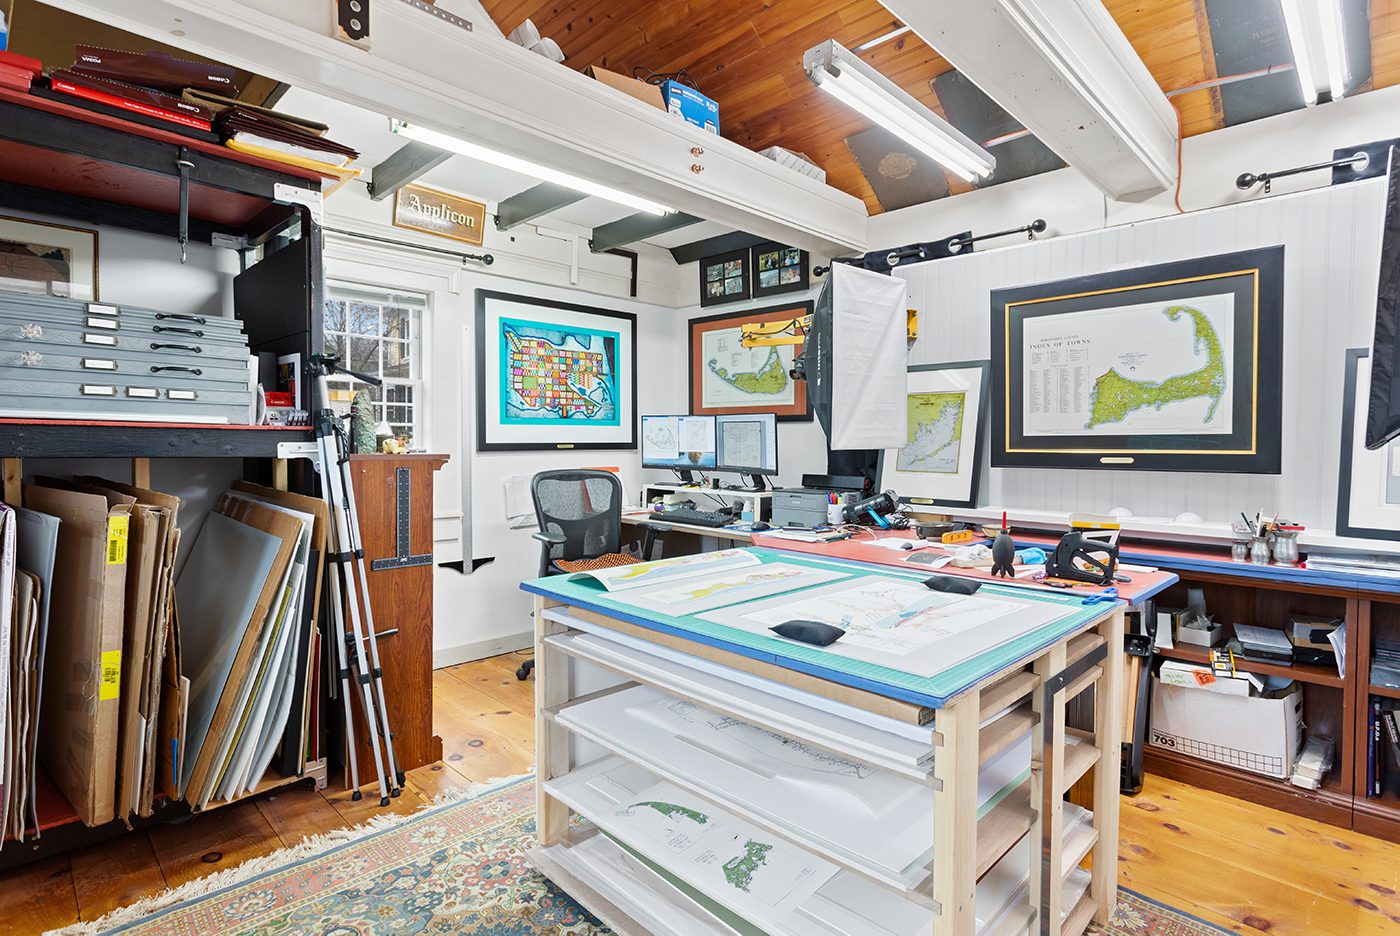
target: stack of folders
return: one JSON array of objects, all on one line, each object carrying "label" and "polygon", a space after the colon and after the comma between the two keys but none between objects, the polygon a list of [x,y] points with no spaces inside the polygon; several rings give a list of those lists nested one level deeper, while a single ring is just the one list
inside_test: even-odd
[{"label": "stack of folders", "polygon": [[1240,646],[1240,653],[1246,660],[1282,666],[1291,666],[1293,662],[1293,647],[1286,634],[1280,630],[1249,625],[1235,624],[1235,635]]},{"label": "stack of folders", "polygon": [[306,764],[317,656],[314,625],[328,515],[322,500],[242,484],[222,495],[203,526],[175,588],[183,633],[182,662],[191,687],[183,746],[173,767],[179,794],[197,809],[252,793],[271,770],[278,776],[297,776]]},{"label": "stack of folders", "polygon": [[1334,743],[1329,739],[1315,735],[1309,737],[1305,747],[1299,757],[1293,774],[1290,778],[1291,784],[1307,789],[1319,789],[1322,781],[1330,771],[1334,762]]},{"label": "stack of folders", "polygon": [[235,104],[226,108],[216,117],[215,127],[225,137],[227,146],[237,151],[314,170],[329,177],[340,178],[346,173],[358,174],[346,167],[360,155],[354,149],[332,141],[297,124],[280,119],[270,114]]}]

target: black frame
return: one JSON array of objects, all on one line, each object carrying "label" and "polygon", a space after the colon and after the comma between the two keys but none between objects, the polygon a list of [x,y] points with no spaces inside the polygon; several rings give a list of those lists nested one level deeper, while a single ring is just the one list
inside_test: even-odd
[{"label": "black frame", "polygon": [[[701,259],[698,264],[701,306],[705,307],[747,300],[752,297],[752,290],[750,253],[747,248]],[[717,265],[725,264],[736,261],[742,263],[742,289],[740,293],[713,297],[708,294],[706,275],[709,269]],[[721,275],[721,282],[726,278]]]},{"label": "black frame", "polygon": [[1359,359],[1370,357],[1370,349],[1362,348],[1347,349],[1344,382],[1338,486],[1335,532],[1339,537],[1400,541],[1400,529],[1388,529],[1353,526],[1350,515],[1350,500],[1352,488],[1353,453],[1356,425],[1356,397]]},{"label": "black frame", "polygon": [[[750,248],[751,258],[750,270],[752,295],[756,300],[787,293],[810,289],[809,263],[810,261],[808,251],[788,247],[772,241]],[[762,271],[759,260],[762,255],[782,252],[794,249],[798,255],[798,262],[796,266],[799,271],[799,279],[792,283],[766,287],[762,286],[760,281]]]},{"label": "black frame", "polygon": [[[1277,474],[1281,473],[1282,341],[1284,249],[1281,245],[991,292],[993,365],[991,466],[998,467],[1070,468],[1189,471]],[[1026,318],[1114,307],[1133,303],[1170,300],[1200,293],[1206,280],[1216,292],[1229,291],[1236,295],[1232,400],[1236,426],[1231,434],[1024,437],[1021,423],[1023,324]],[[1253,380],[1241,381],[1238,375],[1251,375]]]},{"label": "black frame", "polygon": [[[981,376],[978,386],[979,406],[973,440],[973,459],[971,473],[969,497],[964,500],[925,497],[899,494],[900,503],[915,506],[935,506],[969,508],[979,507],[979,497],[983,481],[983,469],[986,456],[986,445],[988,410],[990,405],[989,390],[992,362],[986,359],[957,362],[911,365],[907,369],[908,373],[942,370],[963,370],[979,368]],[[882,489],[887,486],[884,477],[885,458],[889,449],[879,450],[875,488]]]},{"label": "black frame", "polygon": [[[610,310],[530,296],[477,288],[475,304],[475,397],[477,451],[636,450],[638,446],[637,375],[637,314]],[[488,299],[498,299],[547,308],[622,319],[631,330],[630,383],[631,405],[630,440],[611,442],[487,442],[485,381],[487,345],[486,338],[486,303]],[[619,378],[619,389],[624,385]]]}]

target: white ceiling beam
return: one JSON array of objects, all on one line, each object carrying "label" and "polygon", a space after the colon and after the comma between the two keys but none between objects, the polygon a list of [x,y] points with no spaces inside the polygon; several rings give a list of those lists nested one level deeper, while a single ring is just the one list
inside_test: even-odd
[{"label": "white ceiling beam", "polygon": [[920,0],[883,0],[890,11],[1071,166],[1079,170],[1100,190],[1114,199],[1155,194],[1176,184],[1177,118],[1172,106],[1100,0],[965,0],[955,3]]},{"label": "white ceiling beam", "polygon": [[646,197],[680,211],[827,256],[865,251],[868,215],[863,202],[585,76],[484,31],[464,31],[400,0],[376,0],[371,21],[371,47],[367,52],[332,38],[332,3],[305,0],[45,0],[52,5],[381,114],[391,116]]}]

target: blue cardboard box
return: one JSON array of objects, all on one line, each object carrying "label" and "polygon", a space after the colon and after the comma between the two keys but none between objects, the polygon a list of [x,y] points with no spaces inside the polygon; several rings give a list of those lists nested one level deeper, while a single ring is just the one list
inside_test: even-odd
[{"label": "blue cardboard box", "polygon": [[668,80],[659,84],[669,112],[683,118],[688,122],[718,135],[718,104],[687,85]]}]

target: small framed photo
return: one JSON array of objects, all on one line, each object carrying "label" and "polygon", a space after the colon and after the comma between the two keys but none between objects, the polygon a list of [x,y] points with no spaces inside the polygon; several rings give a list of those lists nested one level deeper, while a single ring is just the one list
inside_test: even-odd
[{"label": "small framed photo", "polygon": [[702,259],[700,263],[700,278],[701,306],[707,306],[749,299],[751,294],[751,277],[748,250],[742,250]]},{"label": "small framed photo", "polygon": [[0,217],[0,291],[91,301],[99,300],[97,231],[8,217]]},{"label": "small framed photo", "polygon": [[756,272],[753,287],[754,299],[785,293],[804,290],[809,287],[809,254],[805,251],[770,242],[751,248],[752,267]]}]

